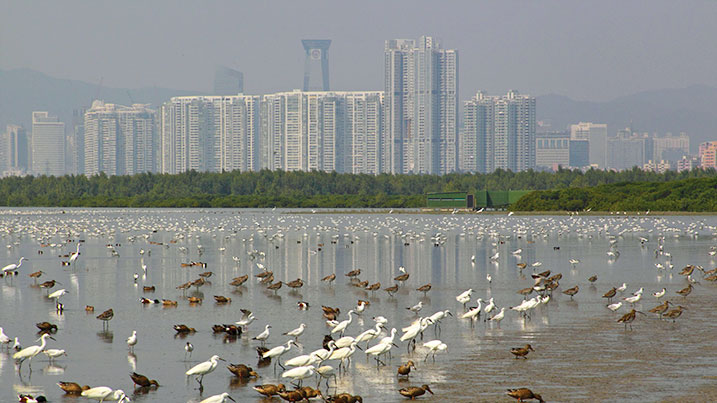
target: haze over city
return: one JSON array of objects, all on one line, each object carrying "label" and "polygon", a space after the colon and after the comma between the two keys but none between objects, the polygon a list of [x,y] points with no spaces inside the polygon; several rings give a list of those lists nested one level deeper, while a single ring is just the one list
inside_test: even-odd
[{"label": "haze over city", "polygon": [[331,89],[350,90],[383,90],[383,42],[392,38],[416,38],[424,34],[440,38],[447,47],[460,50],[461,99],[478,90],[501,94],[512,88],[535,95],[556,93],[580,100],[601,101],[652,89],[684,87],[695,84],[717,86],[717,47],[713,46],[717,33],[717,4],[712,1],[605,1],[583,2],[543,1],[460,1],[444,2],[403,0],[347,2],[305,1],[254,2],[234,1],[186,2],[165,1],[93,2],[73,1],[56,2],[3,2],[0,18],[0,69],[29,68],[57,77],[98,83],[102,77],[105,86],[131,88],[150,86],[210,92],[215,65],[225,65],[244,72],[247,93],[263,93],[301,88],[304,54],[298,40],[306,38],[331,38]]}]

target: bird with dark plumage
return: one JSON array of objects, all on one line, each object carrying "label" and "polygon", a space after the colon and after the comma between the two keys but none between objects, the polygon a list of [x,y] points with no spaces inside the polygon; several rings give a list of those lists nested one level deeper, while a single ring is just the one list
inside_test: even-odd
[{"label": "bird with dark plumage", "polygon": [[434,394],[431,390],[429,386],[425,384],[419,387],[415,386],[411,386],[404,388],[399,389],[399,393],[405,397],[409,398],[414,401],[416,397],[421,396],[427,392]]},{"label": "bird with dark plumage", "polygon": [[545,403],[540,394],[534,393],[530,389],[524,388],[517,389],[507,389],[507,395],[513,398],[518,400],[518,402],[523,402],[527,399],[535,399],[539,401],[539,403]]}]

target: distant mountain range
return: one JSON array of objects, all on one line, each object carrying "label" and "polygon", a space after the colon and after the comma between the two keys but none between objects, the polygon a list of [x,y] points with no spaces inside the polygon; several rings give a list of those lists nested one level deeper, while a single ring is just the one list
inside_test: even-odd
[{"label": "distant mountain range", "polygon": [[[675,133],[686,132],[691,136],[691,147],[694,152],[700,142],[717,139],[717,88],[696,85],[685,88],[646,91],[605,102],[576,101],[564,96],[556,95],[539,96],[537,100],[537,117],[539,121],[550,122],[554,130],[561,130],[573,123],[588,121],[607,124],[611,135],[621,128],[630,127],[639,132]],[[148,103],[156,107],[173,96],[192,95],[197,92],[156,87],[135,89],[111,88],[76,80],[58,79],[39,72],[27,69],[0,70],[0,131],[4,131],[5,124],[22,124],[30,128],[32,110],[46,110],[57,116],[69,126],[72,122],[73,110],[89,106],[96,97],[112,103],[128,105],[132,103]]]}]

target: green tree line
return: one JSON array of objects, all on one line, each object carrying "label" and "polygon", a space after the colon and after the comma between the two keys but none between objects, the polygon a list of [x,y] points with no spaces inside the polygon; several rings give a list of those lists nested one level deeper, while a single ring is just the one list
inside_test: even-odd
[{"label": "green tree line", "polygon": [[667,182],[627,182],[612,184],[605,184],[593,187],[538,191],[532,192],[524,196],[511,206],[511,210],[524,211],[583,211],[589,209],[593,211],[642,211],[646,210],[661,211],[675,211],[710,212],[717,211],[717,177],[707,177],[678,180]]},{"label": "green tree line", "polygon": [[0,179],[0,205],[9,206],[118,207],[358,207],[425,207],[425,194],[429,192],[493,190],[560,190],[629,182],[642,183],[661,183],[692,178],[715,177],[715,170],[697,170],[659,174],[636,169],[620,172],[590,170],[586,172],[564,169],[554,173],[533,171],[517,172],[498,170],[490,174],[406,175],[390,175],[339,174],[334,172],[291,172],[277,171],[205,173],[191,171],[176,175],[147,173],[130,176],[108,176],[103,174],[87,177],[82,175],[55,177],[42,176],[11,177]]}]

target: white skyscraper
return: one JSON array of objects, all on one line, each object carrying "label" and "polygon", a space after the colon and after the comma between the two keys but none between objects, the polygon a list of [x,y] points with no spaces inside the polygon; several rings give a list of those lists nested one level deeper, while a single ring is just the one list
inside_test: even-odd
[{"label": "white skyscraper", "polygon": [[142,104],[135,104],[130,107],[112,104],[96,100],[90,109],[85,112],[84,119],[84,167],[86,175],[95,175],[103,172],[108,175],[130,175],[138,173],[155,171],[154,160],[154,141],[156,130],[156,112]]},{"label": "white skyscraper", "polygon": [[32,160],[31,169],[34,174],[39,175],[46,175],[61,176],[65,174],[65,124],[59,121],[58,117],[49,116],[48,112],[42,112],[36,111],[32,113],[32,133],[31,150]]},{"label": "white skyscraper", "polygon": [[263,133],[262,166],[272,170],[303,171],[313,170],[377,174],[380,170],[380,146],[382,131],[382,104],[383,94],[376,91],[372,92],[304,91],[291,91],[264,95],[262,101],[262,127]]},{"label": "white skyscraper", "polygon": [[423,36],[418,41],[399,39],[385,41],[385,66],[386,126],[383,150],[385,171],[396,173],[445,174],[456,170],[457,155],[456,151],[457,129],[458,71],[458,52],[452,49],[443,49],[435,38]]},{"label": "white skyscraper", "polygon": [[159,170],[164,173],[178,173],[190,170],[217,172],[237,170],[248,171],[259,169],[258,153],[260,125],[259,112],[259,97],[239,94],[230,96],[196,96],[174,97],[168,102],[162,105],[160,115],[160,125]]},{"label": "white skyscraper", "polygon": [[464,102],[464,128],[461,134],[459,155],[460,167],[462,171],[490,173],[497,169],[510,170],[514,172],[527,170],[535,167],[536,102],[534,97],[519,94],[515,91],[510,91],[506,96],[488,96],[480,91],[473,99]]},{"label": "white skyscraper", "polygon": [[607,166],[607,124],[598,124],[587,122],[579,122],[581,123],[571,125],[571,140],[587,140],[589,145],[589,163],[600,169],[605,169]]}]

